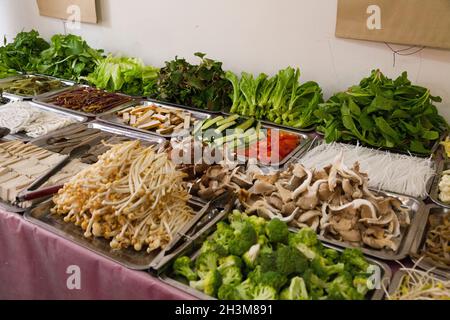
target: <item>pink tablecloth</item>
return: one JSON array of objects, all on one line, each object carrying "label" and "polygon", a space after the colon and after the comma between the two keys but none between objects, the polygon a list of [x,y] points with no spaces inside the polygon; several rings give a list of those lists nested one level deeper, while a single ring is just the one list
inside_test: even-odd
[{"label": "pink tablecloth", "polygon": [[[130,270],[60,237],[38,227],[26,221],[19,215],[0,211],[0,299],[193,299],[193,297],[163,283],[157,279],[144,272]],[[76,276],[78,266],[80,271],[80,278],[77,284]],[[79,282],[80,289],[75,288]]]}]

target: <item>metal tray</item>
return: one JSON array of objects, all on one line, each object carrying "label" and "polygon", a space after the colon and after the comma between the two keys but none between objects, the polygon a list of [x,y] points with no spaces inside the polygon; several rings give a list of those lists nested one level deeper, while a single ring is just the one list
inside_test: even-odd
[{"label": "metal tray", "polygon": [[[89,87],[91,86],[80,84],[76,84],[69,88],[56,92],[51,93],[43,94],[34,98],[33,101],[47,106],[51,108],[65,111],[70,113],[79,115],[91,118],[95,118],[104,114],[108,112],[113,112],[125,107],[131,106],[134,102],[133,98],[127,95],[119,93],[113,93],[115,94],[128,97],[133,100],[114,107],[105,111],[101,113],[89,113],[81,111],[74,110],[53,104],[50,101],[59,94],[66,91],[73,90],[84,87]],[[106,90],[96,89],[99,90],[104,91]]]},{"label": "metal tray", "polygon": [[[45,111],[52,113],[54,113],[70,118],[77,122],[82,123],[86,122],[89,120],[86,116],[78,115],[68,112],[65,110],[54,109],[45,105],[31,101],[25,101],[28,103],[33,107]],[[26,142],[32,141],[32,140],[41,138],[42,137],[34,138],[30,137],[25,134],[25,133],[20,132],[15,134],[11,134],[5,137],[5,139],[12,140],[20,140]],[[55,131],[53,131],[43,136],[48,136],[48,135],[53,133]],[[0,110],[2,106],[0,104]],[[56,131],[59,130],[58,128]]]},{"label": "metal tray", "polygon": [[[173,253],[160,260],[158,264],[151,267],[150,271],[156,274],[164,282],[172,286],[188,293],[200,299],[210,300],[214,300],[214,298],[194,289],[187,285],[176,280],[171,273],[170,268],[174,260],[180,256],[187,255],[194,259],[199,254],[199,250],[202,244],[215,230],[215,226],[219,221],[224,220],[228,216],[228,212],[222,212],[213,219],[204,227],[199,231],[195,237],[192,237],[190,241],[177,248]],[[380,300],[384,297],[383,285],[387,288],[391,277],[391,269],[387,264],[371,258],[366,258],[370,264],[378,266],[382,272],[380,282],[381,286],[372,293],[369,299],[372,300]],[[340,251],[343,251],[343,249],[326,243],[322,243],[327,247]]]},{"label": "metal tray", "polygon": [[439,181],[440,183],[442,176],[443,178],[443,171],[450,169],[450,161],[441,161],[438,165],[437,171],[435,175],[432,180],[431,187],[429,194],[430,199],[439,206],[450,209],[450,203],[446,203],[442,202],[439,198]]},{"label": "metal tray", "polygon": [[[146,130],[133,127],[124,123],[121,117],[116,114],[118,112],[132,106],[140,106],[155,105],[159,107],[171,110],[178,110],[185,111],[189,112],[194,119],[198,120],[202,120],[210,118],[211,116],[210,114],[196,111],[188,110],[183,109],[169,105],[166,105],[162,103],[157,103],[146,100],[136,100],[132,105],[128,106],[123,106],[119,109],[113,111],[109,111],[97,117],[97,120],[107,123],[119,126],[131,130],[133,130],[145,133],[150,133],[167,138],[170,138],[177,135],[177,133],[167,134],[160,134],[155,131]],[[190,125],[189,132],[192,132],[193,126]]]},{"label": "metal tray", "polygon": [[7,92],[5,89],[3,92],[3,96],[7,98],[13,98],[17,100],[32,100],[33,98],[37,98],[43,95],[52,94],[58,93],[66,90],[75,85],[75,82],[51,76],[39,74],[23,74],[21,75],[17,75],[6,78],[0,80],[0,84],[14,80],[18,79],[22,79],[34,77],[38,76],[43,77],[54,80],[58,80],[66,85],[66,87],[60,88],[46,92],[47,93],[40,94],[35,96],[19,95]]},{"label": "metal tray", "polygon": [[424,248],[426,239],[429,229],[429,225],[428,220],[431,215],[443,215],[449,213],[450,209],[431,204],[427,205],[422,215],[419,223],[421,227],[417,232],[410,254],[412,261],[416,263],[418,267],[424,270],[429,270],[433,268],[432,273],[450,279],[450,265],[448,270],[439,267],[432,259],[424,258],[419,261],[421,253]]},{"label": "metal tray", "polygon": [[[388,290],[389,295],[393,295],[397,290],[400,286],[402,282],[405,275],[407,275],[407,272],[404,270],[400,269],[396,272],[395,272],[389,285]],[[446,280],[445,279],[439,276],[435,275],[432,275],[437,279],[442,280]]]},{"label": "metal tray", "polygon": [[189,110],[196,111],[213,115],[217,115],[217,116],[222,114],[222,111],[215,111],[207,110],[199,108],[187,106],[169,102],[164,101],[151,98],[147,97],[147,100],[154,103],[170,106],[176,107],[176,108]]},{"label": "metal tray", "polygon": [[[82,228],[72,223],[65,223],[62,216],[50,214],[50,210],[53,205],[53,201],[49,199],[32,208],[25,211],[24,216],[25,220],[29,221],[45,229],[79,245],[100,255],[131,269],[140,270],[146,270],[152,262],[158,255],[161,250],[156,250],[149,255],[145,250],[138,252],[130,248],[118,250],[110,248],[109,241],[103,238],[86,238],[84,237]],[[189,205],[197,212],[201,210],[202,206],[194,202],[189,202]]]}]

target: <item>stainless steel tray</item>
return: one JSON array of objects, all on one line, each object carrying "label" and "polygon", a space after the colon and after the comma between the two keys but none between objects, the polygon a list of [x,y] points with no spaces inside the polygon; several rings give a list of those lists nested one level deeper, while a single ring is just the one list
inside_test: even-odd
[{"label": "stainless steel tray", "polygon": [[414,243],[413,243],[410,254],[412,260],[416,263],[418,267],[424,270],[429,270],[433,268],[432,273],[450,279],[450,265],[447,270],[439,267],[432,259],[424,258],[420,259],[422,251],[424,250],[426,238],[429,230],[429,225],[428,220],[431,215],[443,215],[449,213],[450,209],[431,204],[427,205],[422,215],[419,223],[421,227],[417,232]]},{"label": "stainless steel tray", "polygon": [[[145,106],[150,105],[155,105],[159,107],[171,110],[178,110],[185,111],[189,112],[194,119],[199,120],[203,120],[211,117],[210,114],[197,111],[190,110],[186,110],[181,108],[168,105],[162,103],[158,103],[146,100],[137,100],[132,104],[128,106],[123,106],[119,109],[112,111],[108,111],[97,117],[97,120],[107,123],[119,126],[131,130],[133,130],[145,133],[150,133],[167,138],[170,138],[177,135],[177,133],[167,134],[160,134],[155,131],[146,130],[133,127],[124,123],[121,117],[116,114],[118,112],[132,106],[137,106],[141,105]],[[192,132],[193,126],[190,125],[189,132]]]},{"label": "stainless steel tray", "polygon": [[[81,115],[77,115],[66,111],[67,110],[63,110],[55,109],[39,103],[31,101],[27,101],[32,107],[46,111],[51,113],[55,113],[72,119],[77,122],[82,123],[87,122],[89,119],[86,117]],[[33,138],[28,136],[24,133],[19,132],[15,134],[11,134],[5,137],[6,139],[13,140],[20,140],[26,142],[27,142],[31,141],[35,139],[39,139],[40,137],[37,138]],[[53,133],[54,132],[50,132],[47,134],[43,136],[46,136]],[[0,106],[0,110],[1,108],[3,106]]]},{"label": "stainless steel tray", "polygon": [[52,94],[58,93],[66,90],[75,85],[75,82],[55,77],[46,75],[36,74],[24,74],[22,75],[17,75],[6,78],[0,80],[0,84],[12,81],[12,80],[29,78],[37,76],[44,77],[54,80],[56,80],[60,81],[66,85],[66,87],[55,89],[39,95],[34,96],[24,95],[19,95],[7,92],[7,90],[3,90],[3,96],[7,98],[12,98],[18,100],[30,100],[34,98],[37,98],[43,95]]},{"label": "stainless steel tray", "polygon": [[[83,234],[84,232],[81,227],[77,226],[72,223],[66,223],[61,216],[51,214],[50,210],[53,205],[53,201],[49,199],[32,208],[25,211],[24,216],[25,220],[29,221],[45,229],[79,245],[100,255],[131,269],[140,270],[144,270],[148,269],[153,260],[158,256],[160,249],[148,254],[145,250],[138,252],[130,248],[118,250],[110,248],[109,241],[103,238],[85,238]],[[189,202],[189,205],[197,212],[201,210],[202,206],[194,202]]]},{"label": "stainless steel tray", "polygon": [[[229,214],[225,211],[218,215],[199,231],[195,237],[192,237],[190,241],[177,248],[173,253],[160,260],[157,265],[153,265],[150,269],[150,271],[158,275],[162,281],[172,286],[188,293],[200,299],[213,300],[214,298],[194,289],[187,285],[174,279],[170,269],[174,260],[180,256],[187,255],[192,258],[196,257],[202,244],[215,230],[215,225],[220,221],[225,219]],[[376,265],[381,271],[380,287],[374,290],[368,299],[373,300],[381,300],[384,295],[383,284],[386,288],[389,284],[392,272],[388,265],[375,259],[366,258],[370,264]],[[326,243],[322,243],[327,247],[340,251],[343,251],[343,249]]]},{"label": "stainless steel tray", "polygon": [[169,106],[172,106],[177,108],[189,110],[196,111],[213,115],[219,115],[223,113],[220,111],[213,111],[199,108],[182,105],[165,101],[163,101],[147,97],[147,100],[151,102]]},{"label": "stainless steel tray", "polygon": [[[35,102],[40,103],[54,109],[63,110],[75,114],[91,118],[95,118],[104,114],[108,112],[113,112],[122,108],[130,106],[134,103],[133,97],[119,93],[113,93],[115,94],[128,97],[133,100],[122,104],[109,109],[101,113],[89,113],[81,111],[74,110],[53,104],[50,101],[59,94],[63,92],[66,92],[70,90],[74,90],[83,87],[91,87],[87,85],[77,84],[69,88],[66,88],[66,90],[62,90],[58,92],[44,94],[36,97],[32,100]],[[101,90],[100,88],[96,90]]]},{"label": "stainless steel tray", "polygon": [[438,165],[437,171],[435,175],[432,180],[431,187],[429,194],[430,199],[439,206],[450,209],[450,203],[446,203],[442,202],[439,198],[439,181],[440,183],[442,176],[443,178],[443,171],[450,169],[450,161],[446,161],[442,160]]},{"label": "stainless steel tray", "polygon": [[[405,270],[400,269],[396,272],[395,272],[389,285],[388,290],[389,295],[393,295],[395,293],[402,283],[404,276],[408,274]],[[445,279],[439,276],[433,275],[436,278],[440,280],[444,280]]]}]

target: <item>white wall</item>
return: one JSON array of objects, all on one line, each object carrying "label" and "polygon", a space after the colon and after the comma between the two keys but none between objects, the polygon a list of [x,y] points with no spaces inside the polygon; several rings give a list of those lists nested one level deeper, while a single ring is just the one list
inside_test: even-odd
[{"label": "white wall", "polygon": [[[442,96],[444,101],[440,106],[441,111],[450,121],[450,51],[426,49],[412,56],[397,56],[395,68],[393,65],[393,53],[383,44],[334,38],[334,29],[336,17],[336,0],[100,0],[102,22],[98,25],[83,24],[81,29],[73,32],[82,36],[93,46],[117,53],[141,57],[146,63],[159,66],[176,55],[192,59],[192,54],[197,51],[205,52],[210,57],[223,61],[225,68],[237,72],[243,71],[272,73],[289,65],[300,67],[303,80],[316,80],[321,84],[327,97],[334,91],[341,90],[357,82],[374,68],[379,68],[389,76],[396,76],[404,70],[408,71],[411,80],[431,89],[433,94]],[[46,39],[55,33],[64,33],[63,21],[39,16],[35,0],[0,0],[0,35],[6,34],[10,39],[20,30],[37,29]]]}]

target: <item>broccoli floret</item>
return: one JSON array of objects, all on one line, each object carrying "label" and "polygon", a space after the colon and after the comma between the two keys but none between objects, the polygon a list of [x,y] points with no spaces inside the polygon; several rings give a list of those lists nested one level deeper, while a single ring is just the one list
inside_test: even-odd
[{"label": "broccoli floret", "polygon": [[266,221],[264,218],[254,215],[252,215],[247,218],[247,220],[250,224],[251,223],[258,235],[264,235],[266,223]]},{"label": "broccoli floret", "polygon": [[222,284],[218,291],[218,299],[223,300],[239,300],[240,298],[238,294],[238,292],[236,288],[236,285]]},{"label": "broccoli floret", "polygon": [[232,228],[227,224],[226,223],[221,221],[222,222],[218,222],[216,226],[217,228],[212,237],[213,241],[218,245],[222,246],[227,252],[229,249],[230,242],[234,239],[234,232]]},{"label": "broccoli floret", "polygon": [[333,261],[329,260],[324,257],[316,255],[316,257],[312,260],[311,265],[312,268],[315,272],[321,279],[328,280],[332,275],[337,274],[344,272],[344,264],[342,263],[338,263],[336,264],[335,265]]},{"label": "broccoli floret", "polygon": [[212,240],[206,240],[203,244],[200,251],[201,253],[208,252],[215,252],[219,254],[219,256],[226,256],[228,253],[226,249],[221,245]]},{"label": "broccoli floret", "polygon": [[327,258],[326,259],[335,263],[337,263],[339,258],[340,254],[337,250],[329,248],[323,248],[322,253],[323,257]]},{"label": "broccoli floret", "polygon": [[197,258],[195,264],[197,273],[202,279],[209,272],[217,269],[219,256],[217,253],[213,252],[205,252],[200,254]]},{"label": "broccoli floret", "polygon": [[345,265],[346,270],[352,274],[363,273],[367,272],[368,270],[369,265],[370,265],[362,253],[361,250],[354,248],[346,248],[343,252],[341,256],[341,260]]},{"label": "broccoli floret", "polygon": [[356,288],[357,292],[364,296],[366,296],[367,292],[371,289],[369,287],[368,276],[365,274],[359,274],[361,275],[356,275],[353,280],[353,286]]},{"label": "broccoli floret", "polygon": [[256,265],[256,261],[260,251],[261,245],[259,244],[255,244],[246,252],[244,254],[242,258],[246,266],[251,269],[254,269]]},{"label": "broccoli floret", "polygon": [[317,256],[315,255],[320,255],[323,248],[321,243],[318,241],[316,233],[312,229],[308,228],[303,228],[298,232],[294,234],[289,234],[289,245],[294,248],[298,250],[305,256],[310,260],[312,260]]},{"label": "broccoli floret", "polygon": [[190,281],[189,285],[193,288],[199,290],[203,291],[205,294],[215,297],[219,288],[222,284],[222,279],[221,275],[218,270],[213,270],[208,272],[205,276],[205,277],[200,280],[196,281]]},{"label": "broccoli floret", "polygon": [[242,228],[242,224],[247,220],[248,216],[244,213],[243,213],[238,210],[233,210],[233,212],[228,216],[228,220],[230,224],[230,227],[234,230],[239,230]]},{"label": "broccoli floret", "polygon": [[248,279],[250,279],[255,285],[258,284],[267,285],[272,287],[278,290],[286,284],[288,280],[286,276],[278,272],[274,271],[270,271],[264,272],[260,266],[257,266],[253,271],[248,274]]},{"label": "broccoli floret", "polygon": [[327,287],[327,283],[321,279],[315,274],[314,273],[312,269],[307,269],[303,275],[303,278],[305,282],[308,291],[311,298],[315,300],[319,299],[324,298],[325,294],[325,288]]},{"label": "broccoli floret", "polygon": [[219,265],[218,270],[220,271],[226,268],[233,266],[240,268],[242,267],[242,260],[238,256],[230,255],[229,256],[220,258],[219,261]]},{"label": "broccoli floret", "polygon": [[350,274],[345,272],[338,276],[332,281],[328,285],[326,290],[328,294],[328,299],[339,300],[359,300],[364,299],[364,295],[363,295],[357,291],[352,282],[352,278]]},{"label": "broccoli floret", "polygon": [[270,242],[275,243],[287,243],[289,234],[289,231],[286,223],[276,218],[275,218],[266,224],[265,229],[266,235],[267,235]]},{"label": "broccoli floret", "polygon": [[295,277],[291,279],[290,286],[286,288],[281,291],[280,295],[280,299],[285,300],[308,300],[309,298],[305,283],[302,277]]},{"label": "broccoli floret", "polygon": [[287,246],[283,245],[279,246],[276,252],[276,267],[277,271],[287,276],[292,275],[290,274],[296,273],[300,274],[304,272],[308,267],[308,262],[305,256],[299,251],[294,248]]},{"label": "broccoli floret", "polygon": [[277,257],[276,253],[271,250],[264,250],[262,248],[257,259],[257,263],[256,264],[261,268],[263,272],[272,271],[276,271],[277,269],[276,265]]},{"label": "broccoli floret", "polygon": [[186,256],[182,256],[178,258],[174,261],[173,268],[174,272],[176,275],[180,275],[186,278],[187,280],[192,281],[197,279],[197,274],[192,270],[191,266],[192,262],[190,258]]},{"label": "broccoli floret", "polygon": [[261,245],[262,246],[266,246],[270,248],[271,248],[271,245],[267,237],[268,236],[263,235],[259,235],[257,241],[257,243]]},{"label": "broccoli floret", "polygon": [[270,286],[260,284],[255,286],[252,296],[253,296],[253,300],[276,300],[277,298],[277,290]]},{"label": "broccoli floret", "polygon": [[253,283],[250,279],[246,279],[246,280],[235,287],[237,300],[251,300],[253,297],[253,290],[255,285]]},{"label": "broccoli floret", "polygon": [[229,249],[230,253],[234,255],[241,256],[253,245],[257,242],[257,236],[256,232],[252,226],[249,222],[243,222],[239,230],[235,230],[234,235],[234,239],[230,242]]},{"label": "broccoli floret", "polygon": [[219,272],[221,273],[222,277],[222,282],[227,285],[230,284],[236,285],[242,282],[242,274],[240,268],[236,266],[230,266],[228,267],[220,270]]}]

